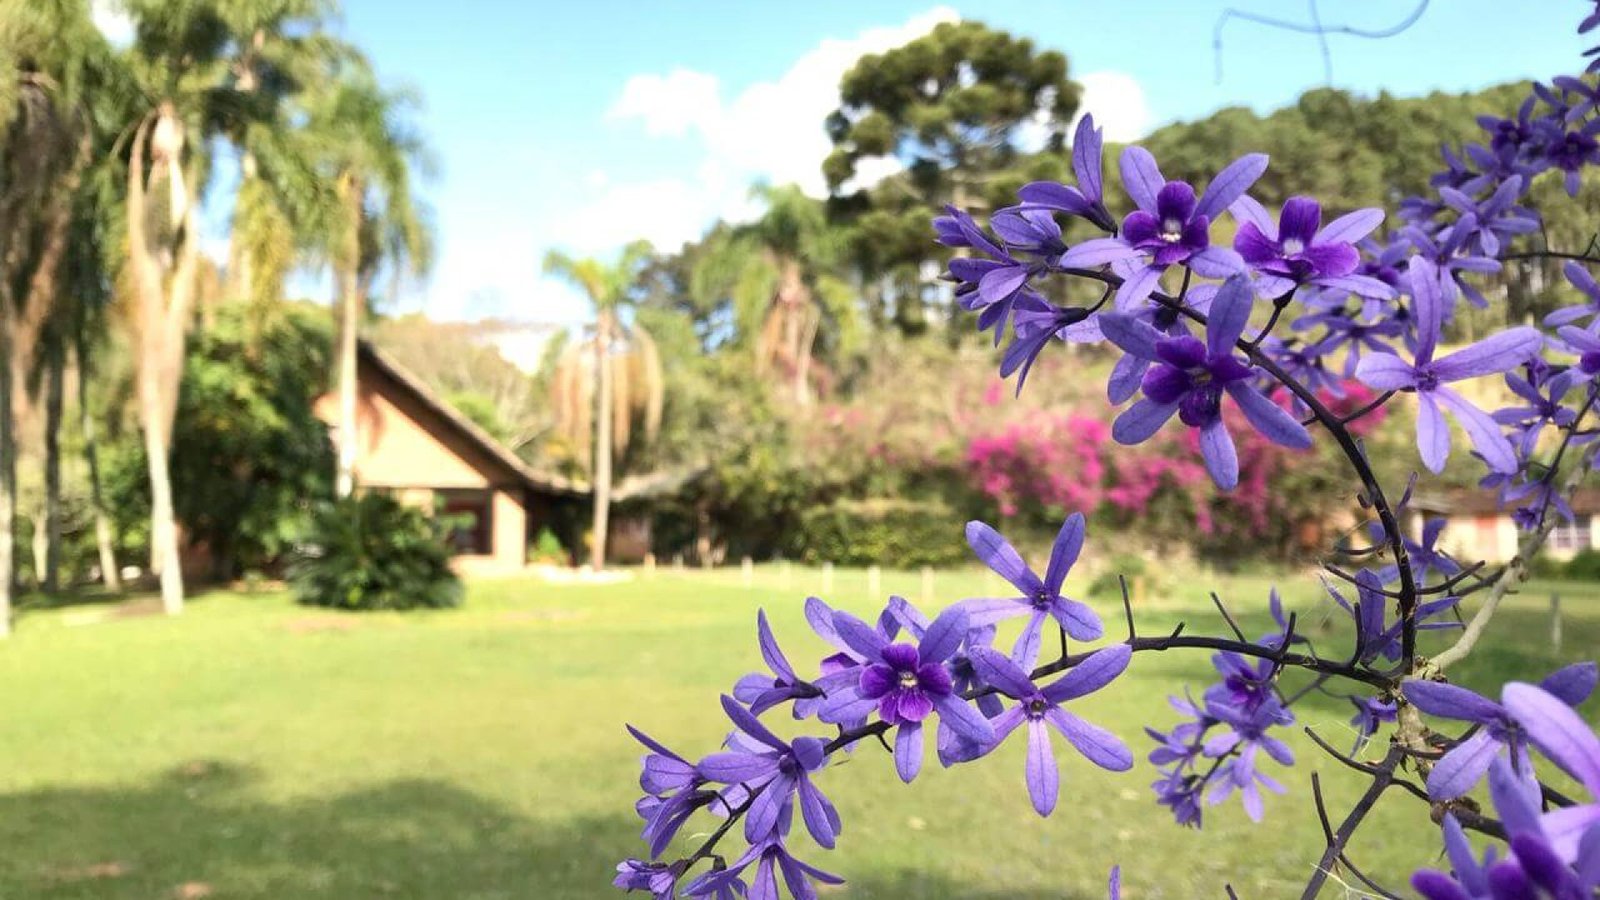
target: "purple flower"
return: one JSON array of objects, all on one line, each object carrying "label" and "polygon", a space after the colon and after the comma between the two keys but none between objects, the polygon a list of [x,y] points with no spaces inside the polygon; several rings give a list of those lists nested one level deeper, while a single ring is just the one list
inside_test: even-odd
[{"label": "purple flower", "polygon": [[1075,187],[1047,181],[1033,182],[1018,190],[1018,197],[1026,207],[1060,211],[1085,218],[1106,231],[1114,230],[1115,224],[1103,204],[1102,152],[1103,148],[1102,132],[1094,126],[1092,114],[1085,114],[1077,124],[1072,145],[1072,163],[1077,182]]},{"label": "purple flower", "polygon": [[754,900],[777,900],[779,875],[795,900],[818,900],[813,881],[834,885],[845,883],[842,878],[802,862],[791,855],[777,835],[752,845],[726,869],[705,873],[689,885],[685,892],[690,896],[703,897],[732,883],[752,864],[756,864],[756,872],[749,885],[748,896]]},{"label": "purple flower", "polygon": [[898,775],[909,784],[920,769],[923,753],[922,723],[934,710],[962,739],[983,745],[993,738],[991,723],[954,692],[952,678],[944,663],[958,651],[968,631],[968,612],[958,605],[947,608],[929,627],[917,645],[891,642],[865,623],[844,612],[834,613],[834,625],[839,637],[865,659],[856,685],[831,694],[820,715],[824,722],[846,722],[859,719],[876,708],[880,720],[896,728],[894,754]]},{"label": "purple flower", "polygon": [[697,769],[707,780],[730,785],[740,785],[754,793],[745,817],[745,836],[748,841],[757,842],[773,834],[787,829],[793,806],[792,795],[797,795],[807,829],[819,845],[831,849],[841,827],[839,817],[833,805],[811,781],[810,776],[826,764],[826,741],[812,737],[798,737],[791,744],[780,739],[732,697],[723,695],[722,707],[740,732],[755,742],[744,741],[734,745],[736,749],[707,756],[698,763]]},{"label": "purple flower", "polygon": [[1125,670],[1131,658],[1131,646],[1120,644],[1097,651],[1050,685],[1038,688],[1026,672],[1008,657],[993,650],[975,650],[974,663],[984,680],[1019,702],[994,720],[994,746],[1025,722],[1028,728],[1028,750],[1025,768],[1025,779],[1032,804],[1040,816],[1048,816],[1054,809],[1058,794],[1059,772],[1051,748],[1046,722],[1060,732],[1075,749],[1096,765],[1112,771],[1127,771],[1134,764],[1130,749],[1112,733],[1087,722],[1060,707],[1062,702],[1087,695],[1107,685]]},{"label": "purple flower", "polygon": [[[1357,602],[1353,605],[1331,584],[1324,580],[1324,587],[1339,606],[1349,613],[1356,623],[1358,632],[1357,658],[1362,662],[1369,662],[1381,654],[1392,662],[1401,658],[1403,622],[1397,617],[1393,623],[1385,627],[1388,599],[1383,592],[1383,585],[1377,573],[1364,569],[1356,574]],[[1418,604],[1414,614],[1417,630],[1438,630],[1462,627],[1458,621],[1435,622],[1430,619],[1459,605],[1459,597],[1450,596]]]},{"label": "purple flower", "polygon": [[1578,853],[1584,858],[1575,870],[1567,866],[1538,825],[1538,787],[1504,761],[1496,759],[1489,771],[1490,795],[1510,839],[1510,854],[1500,859],[1491,846],[1480,860],[1475,856],[1463,830],[1453,815],[1446,813],[1443,824],[1445,850],[1454,875],[1427,869],[1415,872],[1410,883],[1427,900],[1497,900],[1548,897],[1579,900],[1591,897],[1600,880],[1600,830],[1593,831]]},{"label": "purple flower", "polygon": [[1560,379],[1561,386],[1564,390],[1583,380],[1591,378],[1600,373],[1600,336],[1568,324],[1558,329],[1559,336],[1579,358],[1577,365]]},{"label": "purple flower", "polygon": [[1207,696],[1206,709],[1209,716],[1228,727],[1227,731],[1213,735],[1204,742],[1203,751],[1208,758],[1224,758],[1230,753],[1238,754],[1224,760],[1213,775],[1215,786],[1205,798],[1209,804],[1216,805],[1226,800],[1235,789],[1239,790],[1247,814],[1255,821],[1261,821],[1263,808],[1259,787],[1264,787],[1276,793],[1284,793],[1284,787],[1256,768],[1258,753],[1262,752],[1282,765],[1293,765],[1294,757],[1289,747],[1279,739],[1267,733],[1271,727],[1292,724],[1295,716],[1273,696],[1252,707],[1239,707],[1223,701],[1219,697]]},{"label": "purple flower", "polygon": [[1357,734],[1354,750],[1358,750],[1378,730],[1382,723],[1396,721],[1398,709],[1397,703],[1369,697],[1363,698],[1352,696],[1349,699],[1356,709],[1356,713],[1349,723],[1356,728]]},{"label": "purple flower", "polygon": [[1563,268],[1563,273],[1571,285],[1583,294],[1585,302],[1557,310],[1547,315],[1543,321],[1545,326],[1552,327],[1575,324],[1586,317],[1590,319],[1586,329],[1592,331],[1600,326],[1600,286],[1584,266],[1575,261],[1568,261]]},{"label": "purple flower", "polygon": [[1517,236],[1539,230],[1539,220],[1537,215],[1522,207],[1514,205],[1527,181],[1520,176],[1512,176],[1500,184],[1486,199],[1479,201],[1454,188],[1439,187],[1439,196],[1461,216],[1453,229],[1463,243],[1469,243],[1481,250],[1483,257],[1497,257],[1504,243]]},{"label": "purple flower", "polygon": [[1121,896],[1121,874],[1120,865],[1114,865],[1110,871],[1108,882],[1108,894],[1109,900],[1120,900]]},{"label": "purple flower", "polygon": [[1549,367],[1544,365],[1528,365],[1527,379],[1512,372],[1505,373],[1506,386],[1527,405],[1498,409],[1491,414],[1497,422],[1511,428],[1514,446],[1519,456],[1525,458],[1531,455],[1545,426],[1552,424],[1562,428],[1570,426],[1576,420],[1576,411],[1561,402],[1572,386],[1572,379],[1548,376]]},{"label": "purple flower", "polygon": [[[1405,698],[1420,711],[1430,716],[1471,722],[1479,726],[1475,733],[1448,751],[1434,766],[1427,779],[1428,796],[1436,800],[1451,800],[1462,796],[1474,787],[1498,755],[1508,752],[1519,767],[1527,766],[1524,736],[1507,707],[1459,686],[1434,681],[1408,680],[1401,686]],[[1571,665],[1552,673],[1540,686],[1571,705],[1578,705],[1594,690],[1598,668],[1591,662]]]},{"label": "purple flower", "polygon": [[1165,180],[1150,153],[1139,146],[1126,147],[1119,161],[1125,189],[1138,208],[1125,218],[1120,236],[1085,241],[1068,249],[1058,262],[1061,268],[1086,268],[1110,263],[1124,280],[1116,293],[1116,308],[1128,313],[1154,291],[1164,270],[1180,263],[1203,277],[1223,278],[1243,269],[1243,262],[1233,250],[1209,245],[1209,223],[1247,190],[1265,171],[1268,160],[1264,154],[1252,154],[1239,158],[1219,173],[1197,200],[1194,188],[1186,182]]},{"label": "purple flower", "polygon": [[972,627],[990,626],[1010,618],[1026,615],[1030,618],[1017,640],[1012,656],[1019,666],[1029,670],[1037,663],[1045,620],[1052,617],[1072,638],[1082,641],[1095,640],[1103,634],[1103,625],[1098,615],[1083,602],[1062,595],[1064,579],[1081,553],[1085,535],[1085,519],[1081,513],[1074,513],[1066,518],[1055,540],[1046,573],[1042,579],[1029,568],[1012,545],[992,527],[980,521],[968,522],[966,529],[967,540],[978,558],[1020,592],[1021,596],[1005,598],[979,598],[964,600],[959,604],[968,613]]},{"label": "purple flower", "polygon": [[1175,412],[1186,426],[1199,429],[1201,452],[1212,478],[1222,490],[1232,489],[1238,481],[1237,451],[1221,417],[1221,397],[1225,391],[1234,400],[1252,426],[1269,440],[1289,448],[1302,449],[1311,446],[1311,437],[1304,427],[1253,385],[1254,369],[1232,352],[1250,316],[1252,297],[1247,279],[1238,275],[1224,283],[1213,301],[1204,344],[1192,337],[1166,337],[1144,323],[1122,314],[1102,314],[1101,327],[1107,338],[1127,352],[1153,362],[1142,381],[1143,397],[1118,416],[1113,427],[1113,439],[1124,444],[1137,444],[1150,438]]},{"label": "purple flower", "polygon": [[[755,673],[744,676],[736,684],[733,692],[735,697],[749,706],[752,713],[757,715],[787,700],[812,698],[810,685],[799,679],[775,640],[763,610],[758,610],[758,639],[761,655],[771,671],[771,676]],[[796,718],[806,717],[798,702],[793,712]]]},{"label": "purple flower", "polygon": [[1563,131],[1553,136],[1544,149],[1545,155],[1551,165],[1564,173],[1564,185],[1569,196],[1576,197],[1582,182],[1581,174],[1584,166],[1600,163],[1600,142],[1596,141],[1594,135],[1600,126],[1592,122],[1579,129]]},{"label": "purple flower", "polygon": [[1432,357],[1442,328],[1443,303],[1439,270],[1428,260],[1416,255],[1411,259],[1409,273],[1417,323],[1418,345],[1411,364],[1390,353],[1368,355],[1356,368],[1356,378],[1376,390],[1410,390],[1418,396],[1417,442],[1424,464],[1435,473],[1442,471],[1450,449],[1450,434],[1440,408],[1447,409],[1466,431],[1474,447],[1493,471],[1514,472],[1518,466],[1513,448],[1494,419],[1445,384],[1513,369],[1539,351],[1544,341],[1538,331],[1527,326],[1508,329],[1437,360]]},{"label": "purple flower", "polygon": [[1030,289],[1023,289],[1011,302],[1016,339],[1006,348],[999,372],[1003,378],[1020,370],[1016,391],[1019,397],[1031,367],[1051,340],[1059,337],[1062,330],[1085,320],[1090,314],[1090,310],[1082,307],[1058,307]]},{"label": "purple flower", "polygon": [[[1424,522],[1421,540],[1417,541],[1404,534],[1400,538],[1408,556],[1416,585],[1425,585],[1432,574],[1448,577],[1461,572],[1461,566],[1446,553],[1437,547],[1437,543],[1447,523],[1446,519],[1437,517]],[[1386,585],[1395,581],[1399,575],[1399,567],[1391,562],[1377,572],[1378,581]],[[1374,522],[1370,529],[1374,541],[1385,542],[1387,533],[1381,523]]]},{"label": "purple flower", "polygon": [[639,782],[646,795],[636,803],[636,811],[646,822],[640,836],[647,842],[651,858],[657,858],[694,812],[718,799],[715,792],[700,789],[706,781],[690,762],[631,725],[626,730],[651,752],[643,757]]},{"label": "purple flower", "polygon": [[646,862],[635,859],[629,859],[618,864],[613,885],[627,891],[649,891],[654,900],[672,900],[678,873],[665,864]]},{"label": "purple flower", "polygon": [[[1502,689],[1502,700],[1506,711],[1525,733],[1528,741],[1546,757],[1584,786],[1592,801],[1545,813],[1539,820],[1540,830],[1562,861],[1569,863],[1579,860],[1581,847],[1585,858],[1582,864],[1594,882],[1600,882],[1600,739],[1573,709],[1568,697],[1550,689],[1547,681],[1538,686],[1516,682],[1509,683]],[[1593,687],[1592,670],[1587,686]]]},{"label": "purple flower", "polygon": [[1355,274],[1361,258],[1355,245],[1383,222],[1383,211],[1371,207],[1346,214],[1321,228],[1321,208],[1316,200],[1298,195],[1285,201],[1278,224],[1273,223],[1260,203],[1244,194],[1229,209],[1242,222],[1233,246],[1247,264],[1257,272],[1256,293],[1267,298],[1285,295],[1297,285],[1309,284],[1377,298],[1393,297],[1393,288],[1377,279]]}]

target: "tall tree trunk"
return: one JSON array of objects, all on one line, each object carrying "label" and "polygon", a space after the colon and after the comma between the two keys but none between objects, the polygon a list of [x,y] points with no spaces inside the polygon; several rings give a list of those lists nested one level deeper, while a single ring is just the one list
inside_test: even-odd
[{"label": "tall tree trunk", "polygon": [[613,391],[612,374],[609,357],[612,334],[612,314],[608,311],[601,311],[598,318],[595,348],[597,377],[595,458],[593,476],[593,514],[591,552],[591,565],[596,572],[602,570],[605,564],[612,476],[612,419]]},{"label": "tall tree trunk", "polygon": [[[15,537],[16,483],[14,420],[13,416],[10,366],[0,363],[0,637],[9,637],[11,630],[13,595],[15,580]],[[10,355],[10,293],[0,286],[0,347],[0,354]]]},{"label": "tall tree trunk", "polygon": [[44,479],[45,483],[43,520],[36,527],[36,533],[41,529],[45,541],[42,572],[42,585],[45,592],[53,593],[58,591],[61,553],[61,486],[60,434],[63,412],[65,355],[58,346],[53,352],[45,376]]},{"label": "tall tree trunk", "polygon": [[87,351],[87,339],[80,326],[76,339],[75,353],[78,365],[77,400],[91,502],[95,523],[95,532],[102,583],[111,591],[121,591],[121,576],[115,556],[112,525],[105,505],[100,475],[97,441],[94,417],[89,403],[88,386],[91,371],[90,357]]},{"label": "tall tree trunk", "polygon": [[[170,470],[170,444],[182,371],[185,333],[193,310],[198,269],[198,222],[193,194],[198,172],[184,173],[177,158],[183,149],[183,128],[170,104],[164,103],[139,125],[131,144],[126,208],[131,267],[137,300],[137,394],[151,486],[151,542],[153,562],[158,565],[163,609],[171,616],[182,612],[184,597]],[[171,198],[169,205],[175,235],[170,276],[163,279],[163,253],[149,241],[145,162],[153,128],[158,135],[166,128],[163,146],[151,155],[152,169],[161,169],[152,181],[159,184],[164,179]]]},{"label": "tall tree trunk", "polygon": [[352,177],[347,177],[339,183],[345,209],[347,233],[344,237],[340,255],[338,282],[339,300],[339,319],[337,357],[337,385],[339,408],[336,485],[336,496],[343,498],[352,494],[355,485],[354,472],[359,443],[357,413],[357,335],[363,301],[359,280],[360,227],[362,200],[360,182]]}]

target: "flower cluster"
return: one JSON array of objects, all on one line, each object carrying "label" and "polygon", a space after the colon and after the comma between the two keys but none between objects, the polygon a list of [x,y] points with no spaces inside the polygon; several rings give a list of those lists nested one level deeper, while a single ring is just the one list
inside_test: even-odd
[{"label": "flower cluster", "polygon": [[[948,264],[954,298],[1004,350],[998,370],[1021,390],[1036,360],[1055,343],[1099,344],[1117,357],[1106,382],[1114,442],[1142,445],[1177,419],[1186,445],[1222,491],[1240,484],[1239,433],[1297,452],[1323,441],[1342,455],[1367,525],[1350,531],[1326,563],[1325,591],[1351,639],[1334,655],[1319,653],[1272,593],[1273,632],[1250,641],[1218,600],[1233,636],[1139,635],[1127,601],[1128,638],[1107,643],[1101,616],[1066,584],[1085,543],[1085,516],[1066,517],[1041,573],[990,525],[972,521],[965,530],[974,554],[1011,587],[1000,596],[963,599],[930,617],[898,597],[870,622],[809,598],[804,618],[835,651],[809,668],[793,665],[761,613],[757,641],[769,671],[743,677],[721,701],[731,727],[721,750],[693,760],[634,730],[645,750],[638,807],[648,854],[619,864],[615,885],[658,897],[777,899],[781,887],[800,900],[841,879],[794,856],[800,830],[820,849],[834,848],[846,825],[823,786],[836,755],[877,739],[890,749],[899,779],[912,783],[923,766],[930,725],[939,764],[954,767],[988,755],[1019,730],[1027,747],[1023,782],[1034,810],[1050,816],[1061,792],[1052,734],[1101,769],[1127,771],[1134,756],[1119,737],[1081,717],[1074,701],[1112,685],[1141,650],[1207,649],[1218,677],[1199,694],[1170,698],[1182,720],[1165,731],[1148,728],[1157,799],[1181,825],[1201,826],[1203,809],[1237,794],[1251,819],[1265,815],[1262,791],[1285,791],[1263,765],[1293,766],[1297,754],[1285,740],[1300,698],[1325,693],[1353,707],[1354,748],[1348,756],[1306,729],[1326,754],[1370,780],[1362,799],[1334,827],[1312,776],[1327,843],[1303,895],[1309,898],[1339,869],[1390,897],[1348,860],[1350,837],[1390,787],[1420,798],[1441,818],[1449,871],[1419,870],[1411,885],[1430,900],[1543,897],[1586,900],[1600,891],[1600,739],[1575,711],[1600,680],[1593,661],[1561,668],[1538,684],[1510,682],[1494,700],[1446,681],[1446,668],[1468,655],[1548,532],[1549,512],[1571,517],[1566,498],[1598,460],[1600,431],[1587,422],[1600,398],[1600,256],[1551,250],[1528,200],[1537,180],[1555,178],[1576,195],[1588,167],[1600,164],[1600,89],[1578,77],[1537,84],[1512,118],[1483,117],[1481,141],[1445,151],[1429,195],[1401,201],[1393,219],[1374,207],[1327,217],[1316,198],[1291,196],[1275,212],[1251,195],[1270,162],[1253,153],[1224,166],[1203,186],[1166,178],[1150,152],[1132,145],[1116,161],[1125,202],[1108,197],[1101,134],[1085,115],[1072,142],[1073,184],[1031,183],[984,225],[954,207],[933,221],[937,241],[962,252]],[[1455,558],[1441,546],[1444,525],[1411,509],[1412,480],[1392,502],[1363,447],[1363,426],[1401,394],[1414,397],[1416,451],[1424,469],[1443,472],[1453,449],[1452,422],[1464,433],[1483,480],[1526,533],[1516,559],[1496,572]],[[1533,325],[1517,323],[1454,349],[1462,309],[1496,300],[1483,279],[1523,259],[1561,258],[1577,303]],[[1040,288],[1050,278],[1090,282],[1101,296],[1094,305],[1060,306],[1048,298],[1076,295]],[[687,856],[664,857],[699,813],[723,819]],[[1573,798],[1538,781],[1548,762],[1588,794]],[[804,734],[783,738],[760,717],[785,708]],[[1474,854],[1469,829],[1504,838],[1508,849]],[[1237,222],[1231,248],[1212,239],[1222,216]],[[727,859],[717,844],[737,832],[745,849]],[[1485,780],[1496,819],[1469,796]],[[1428,659],[1418,635],[1452,642]],[[1060,655],[1041,663],[1050,634],[1059,635]],[[1463,629],[1461,599],[1481,596]],[[1113,868],[1108,891],[1120,895],[1121,870]],[[1358,758],[1381,745],[1381,760]],[[1579,30],[1600,26],[1599,10]]]}]

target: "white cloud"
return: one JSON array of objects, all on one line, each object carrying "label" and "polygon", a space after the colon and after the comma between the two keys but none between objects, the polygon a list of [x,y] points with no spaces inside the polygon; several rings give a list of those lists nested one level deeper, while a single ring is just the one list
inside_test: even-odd
[{"label": "white cloud", "polygon": [[1141,86],[1133,77],[1121,72],[1107,70],[1088,73],[1075,79],[1083,86],[1080,110],[1093,113],[1097,125],[1104,129],[1105,140],[1117,142],[1130,142],[1145,136],[1154,122]]},{"label": "white cloud", "polygon": [[[608,178],[595,198],[568,218],[564,233],[578,236],[584,246],[572,249],[605,251],[642,236],[660,248],[673,249],[700,236],[714,219],[746,220],[760,213],[760,206],[748,197],[751,184],[762,181],[773,184],[796,183],[816,197],[825,194],[827,188],[819,167],[832,147],[823,129],[824,118],[837,106],[839,80],[862,56],[898,47],[931,31],[939,23],[959,20],[955,10],[941,5],[894,26],[868,29],[849,39],[824,39],[774,80],[753,83],[728,99],[717,76],[682,68],[630,77],[605,117],[625,128],[637,122],[648,138],[693,140],[702,156],[694,171],[685,177],[626,182]],[[898,169],[893,160],[863,168],[862,179],[868,184]]]}]

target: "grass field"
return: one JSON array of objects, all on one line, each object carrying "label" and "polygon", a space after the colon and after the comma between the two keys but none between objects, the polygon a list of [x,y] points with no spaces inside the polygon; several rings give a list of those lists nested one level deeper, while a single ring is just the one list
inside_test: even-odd
[{"label": "grass field", "polygon": [[[657,574],[610,586],[551,586],[527,580],[476,581],[462,610],[441,613],[344,615],[295,607],[283,593],[203,595],[181,619],[107,616],[108,607],[78,606],[28,613],[0,659],[0,898],[163,898],[596,898],[620,895],[607,884],[616,859],[637,852],[636,749],[621,728],[631,721],[686,754],[709,752],[725,730],[715,696],[756,665],[754,610],[765,604],[792,660],[814,659],[822,647],[804,628],[799,601],[820,586],[817,571],[763,569],[748,589],[737,572]],[[1301,765],[1280,774],[1291,794],[1269,799],[1267,822],[1253,825],[1233,804],[1210,811],[1204,831],[1179,830],[1152,801],[1141,726],[1172,721],[1162,697],[1211,673],[1205,653],[1140,654],[1124,679],[1075,708],[1128,740],[1142,761],[1130,774],[1102,773],[1060,747],[1063,797],[1055,817],[1040,821],[1027,805],[1018,745],[961,770],[945,771],[932,762],[912,787],[897,782],[887,756],[871,746],[824,776],[845,822],[839,850],[810,857],[850,881],[827,896],[858,898],[1100,898],[1109,865],[1123,863],[1129,898],[1216,896],[1227,879],[1248,899],[1295,894],[1321,847],[1309,800],[1309,772],[1321,771],[1337,816],[1361,787],[1297,736]],[[1458,674],[1469,687],[1539,675],[1558,662],[1593,656],[1600,645],[1600,593],[1563,585],[1565,654],[1549,649],[1546,585],[1533,588],[1502,612],[1489,642]],[[1420,803],[1396,792],[1353,848],[1357,862],[1391,884],[1434,857],[1439,843]],[[1195,632],[1221,629],[1196,578],[1148,590],[1140,623],[1152,633],[1184,617]],[[1236,578],[1220,586],[1251,634],[1266,630],[1264,578]],[[1348,745],[1348,704],[1321,696],[1301,708],[1301,721]],[[863,573],[840,571],[830,601],[859,612],[869,611]],[[946,600],[983,592],[986,578],[972,573],[939,573],[936,590]],[[1313,625],[1325,616],[1302,576],[1284,585]],[[919,594],[918,575],[885,573],[881,590]],[[1114,635],[1122,627],[1115,597],[1093,597]]]}]

